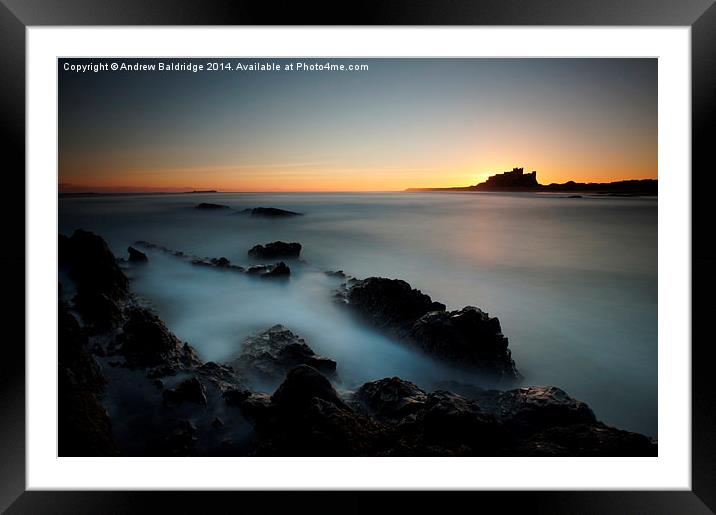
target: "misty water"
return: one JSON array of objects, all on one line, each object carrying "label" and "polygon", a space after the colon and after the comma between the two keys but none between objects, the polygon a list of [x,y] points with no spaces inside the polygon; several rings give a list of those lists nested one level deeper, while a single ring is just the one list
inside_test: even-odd
[{"label": "misty water", "polygon": [[[303,263],[291,262],[292,276],[287,283],[262,280],[235,273],[198,267],[158,251],[145,250],[150,260],[146,266],[127,268],[134,292],[163,318],[172,331],[196,348],[203,360],[224,361],[238,352],[244,337],[280,322],[299,335],[318,353],[337,360],[341,388],[350,389],[366,381],[395,375],[431,390],[447,379],[485,386],[483,378],[439,363],[364,325],[333,300],[333,292],[341,280],[324,275],[324,270],[342,270],[355,277],[379,276],[403,279],[453,310],[472,304],[499,318],[524,384],[555,384],[591,406],[600,420],[622,428],[657,436],[657,200],[646,198],[566,198],[562,195],[476,193],[217,193],[201,194],[61,197],[59,215],[60,232],[69,234],[78,227],[104,236],[116,256],[126,257],[126,247],[140,239],[200,256],[225,257],[240,265],[250,264],[246,253],[253,245],[277,240],[301,242]],[[306,214],[298,218],[268,219],[226,212],[202,212],[192,208],[199,202],[221,203],[238,210],[251,207],[276,207]]]}]

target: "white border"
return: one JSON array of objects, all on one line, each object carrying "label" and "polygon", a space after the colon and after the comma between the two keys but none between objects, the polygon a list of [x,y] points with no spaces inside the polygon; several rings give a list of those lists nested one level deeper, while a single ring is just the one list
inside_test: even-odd
[{"label": "white border", "polygon": [[[690,489],[690,261],[690,29],[685,27],[659,28],[180,28],[77,28],[29,27],[27,34],[27,257],[27,489],[270,489],[344,489],[349,488],[394,489]],[[54,259],[57,221],[56,92],[57,56],[223,56],[368,57],[372,56],[599,57],[659,57],[659,415],[659,458],[146,458],[56,458],[56,263]]]}]

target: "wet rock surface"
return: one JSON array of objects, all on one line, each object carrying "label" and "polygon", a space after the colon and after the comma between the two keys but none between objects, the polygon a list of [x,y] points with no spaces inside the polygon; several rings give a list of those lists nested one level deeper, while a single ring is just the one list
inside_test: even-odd
[{"label": "wet rock surface", "polygon": [[128,366],[133,367],[161,367],[168,370],[174,370],[195,365],[199,363],[195,350],[186,343],[181,342],[166,326],[160,318],[145,308],[134,308],[128,311],[127,320],[122,331],[115,340],[118,354],[124,357]]},{"label": "wet rock surface", "polygon": [[299,365],[308,365],[328,375],[334,374],[336,370],[336,361],[317,355],[304,340],[282,325],[276,325],[268,329],[247,338],[241,345],[241,351],[231,364],[235,369],[240,370],[246,375],[257,376],[259,380],[272,380],[281,379],[291,369]]},{"label": "wet rock surface", "polygon": [[360,316],[376,327],[389,331],[428,354],[464,367],[475,368],[497,378],[509,381],[520,378],[508,347],[508,339],[502,335],[500,321],[477,308],[469,306],[457,311],[446,311],[445,305],[434,301],[427,295],[413,288],[406,281],[374,277],[361,280],[347,281],[337,293],[337,298]]},{"label": "wet rock surface", "polygon": [[259,260],[270,259],[290,258],[297,259],[300,255],[302,248],[301,244],[296,242],[288,243],[281,241],[276,241],[262,245],[256,245],[248,251],[248,256],[253,259]]}]

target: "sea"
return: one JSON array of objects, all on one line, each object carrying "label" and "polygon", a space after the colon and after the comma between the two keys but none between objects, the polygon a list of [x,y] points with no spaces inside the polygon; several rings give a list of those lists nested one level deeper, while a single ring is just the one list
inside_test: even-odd
[{"label": "sea", "polygon": [[[194,266],[165,252],[144,249],[150,260],[145,266],[123,266],[140,301],[155,310],[179,338],[193,345],[203,360],[223,361],[237,355],[246,336],[280,323],[301,337],[318,353],[338,361],[337,388],[350,390],[367,381],[393,376],[413,381],[426,390],[441,388],[449,381],[498,388],[479,374],[437,361],[362,323],[333,297],[342,280],[324,273],[339,270],[359,279],[374,276],[402,279],[452,310],[471,304],[498,318],[523,381],[519,386],[554,385],[590,405],[599,419],[610,425],[657,437],[657,198],[586,196],[575,198],[562,194],[462,192],[292,193],[212,193],[60,196],[58,232],[69,235],[78,227],[102,235],[117,257],[127,258],[127,247],[141,240],[199,256],[224,257],[243,267],[252,264],[246,252],[255,245],[279,240],[302,243],[301,261],[288,261],[292,273],[289,282],[261,280],[238,273]],[[298,217],[267,219],[239,213],[252,207],[273,207],[303,213]],[[228,205],[230,210],[202,211],[194,208],[201,202]]]}]

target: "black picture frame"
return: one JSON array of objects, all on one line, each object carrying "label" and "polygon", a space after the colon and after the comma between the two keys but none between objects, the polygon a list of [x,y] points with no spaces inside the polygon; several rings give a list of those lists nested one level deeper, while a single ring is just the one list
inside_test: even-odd
[{"label": "black picture frame", "polygon": [[[484,510],[493,505],[504,512],[596,513],[715,513],[716,505],[716,407],[710,381],[714,353],[711,340],[706,335],[716,281],[716,255],[709,244],[711,216],[708,198],[714,181],[709,162],[716,115],[716,7],[713,0],[374,0],[342,6],[311,4],[279,0],[273,2],[177,0],[0,0],[0,85],[2,165],[6,196],[2,205],[4,242],[1,258],[5,290],[4,326],[15,330],[3,338],[0,365],[0,507],[8,513],[112,513],[152,511],[201,512],[256,508],[265,513],[280,513],[281,507],[304,507],[316,511],[378,511],[397,500],[403,513],[420,506],[420,511],[444,509],[456,502]],[[30,26],[98,25],[522,25],[691,26],[692,134],[692,491],[479,492],[394,494],[370,492],[330,493],[304,492],[86,492],[25,491],[25,350],[24,346],[25,294],[25,257],[25,224],[18,221],[25,210],[25,29]]]}]

